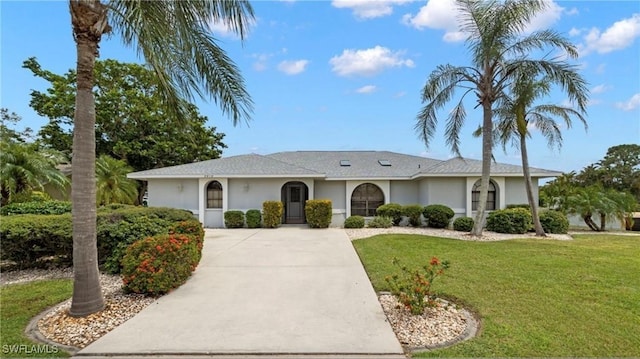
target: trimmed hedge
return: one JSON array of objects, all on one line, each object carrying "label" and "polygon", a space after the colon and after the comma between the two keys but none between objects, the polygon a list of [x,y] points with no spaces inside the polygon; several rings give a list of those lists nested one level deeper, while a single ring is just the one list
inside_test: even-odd
[{"label": "trimmed hedge", "polygon": [[366,225],[370,228],[389,228],[393,226],[393,222],[392,218],[388,217],[378,216],[376,216]]},{"label": "trimmed hedge", "polygon": [[376,209],[376,214],[379,216],[392,218],[393,222],[393,225],[398,226],[402,219],[402,206],[397,203],[387,203],[389,204],[384,204],[380,206]]},{"label": "trimmed hedge", "polygon": [[510,204],[506,205],[506,209],[520,208],[524,208],[525,209],[530,210],[530,207],[528,203],[523,203],[525,204]]},{"label": "trimmed hedge", "polygon": [[522,208],[512,208],[510,209],[497,210],[490,213],[487,217],[486,227],[488,230],[500,233],[517,234],[524,234],[532,228],[532,218],[529,210]]},{"label": "trimmed hedge", "polygon": [[421,218],[423,207],[414,203],[413,205],[406,205],[402,207],[402,215],[403,215],[409,218],[409,224],[415,227],[419,227],[422,225]]},{"label": "trimmed hedge", "polygon": [[473,229],[474,223],[474,222],[473,218],[467,217],[459,217],[454,220],[453,225],[454,230],[459,231],[465,232],[469,232]]},{"label": "trimmed hedge", "polygon": [[453,210],[449,207],[445,205],[437,204],[425,206],[422,213],[427,222],[428,227],[437,228],[447,228],[451,220],[455,214]]},{"label": "trimmed hedge", "polygon": [[248,228],[260,228],[261,224],[262,218],[260,210],[256,209],[251,209],[246,212],[246,223]]},{"label": "trimmed hedge", "polygon": [[305,204],[305,214],[307,222],[311,228],[328,228],[331,223],[332,217],[332,204],[331,200],[325,200],[320,199],[316,200],[307,200]]},{"label": "trimmed hedge", "polygon": [[45,215],[58,214],[71,213],[71,202],[65,201],[49,200],[51,201],[34,201],[9,204],[0,208],[0,215],[6,216],[7,215],[34,214]]},{"label": "trimmed hedge", "polygon": [[243,228],[245,223],[245,217],[243,212],[238,210],[232,210],[224,212],[224,223],[226,228]]},{"label": "trimmed hedge", "polygon": [[363,216],[354,215],[356,216],[351,216],[346,219],[344,223],[344,228],[364,228],[365,224],[365,220]]},{"label": "trimmed hedge", "polygon": [[547,233],[566,234],[569,228],[569,221],[566,215],[560,212],[552,210],[547,210],[545,211],[541,211],[539,216],[540,218],[540,222],[545,232]]},{"label": "trimmed hedge", "polygon": [[266,228],[275,228],[279,227],[282,222],[283,210],[284,210],[283,203],[279,201],[264,201],[263,204],[262,214],[263,218],[263,226]]},{"label": "trimmed hedge", "polygon": [[155,295],[167,293],[185,283],[200,261],[202,248],[191,235],[181,234],[169,234],[151,237],[137,241],[127,248],[123,261],[122,277],[125,291],[144,294]]}]

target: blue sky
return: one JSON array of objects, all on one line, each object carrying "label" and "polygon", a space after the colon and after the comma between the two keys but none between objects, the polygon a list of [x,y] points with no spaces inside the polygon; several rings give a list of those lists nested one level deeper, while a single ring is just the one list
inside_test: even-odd
[{"label": "blue sky", "polygon": [[[200,110],[220,132],[226,132],[224,156],[248,153],[264,154],[292,150],[386,150],[441,159],[452,157],[443,139],[447,114],[456,100],[441,111],[436,137],[428,148],[418,138],[413,129],[421,106],[420,93],[428,76],[438,64],[469,65],[463,35],[457,31],[455,10],[451,0],[412,1],[408,0],[358,0],[300,1],[253,1],[257,20],[244,43],[219,26],[211,25],[221,45],[240,67],[256,107],[251,122],[234,127],[212,102],[197,101]],[[577,170],[602,158],[610,146],[640,141],[640,1],[558,1],[549,3],[548,9],[533,20],[528,31],[550,27],[564,34],[578,46],[581,56],[575,62],[591,88],[587,132],[579,122],[563,132],[564,144],[561,150],[549,149],[540,134],[534,131],[529,143],[530,165],[562,171]],[[46,90],[47,83],[34,77],[20,66],[25,59],[34,55],[45,69],[61,73],[75,66],[75,49],[72,37],[67,2],[4,1],[0,2],[1,32],[1,105],[23,117],[22,125],[37,129],[47,122],[29,107],[30,90]],[[481,159],[481,140],[470,136],[481,120],[481,110],[468,107],[467,123],[462,132],[462,156]],[[127,62],[142,62],[131,49],[124,48],[117,35],[103,39],[100,52],[101,59],[111,58]],[[508,148],[507,153],[498,148],[494,155],[499,162],[520,164],[519,150]],[[566,104],[566,97],[555,93],[546,103]]]}]

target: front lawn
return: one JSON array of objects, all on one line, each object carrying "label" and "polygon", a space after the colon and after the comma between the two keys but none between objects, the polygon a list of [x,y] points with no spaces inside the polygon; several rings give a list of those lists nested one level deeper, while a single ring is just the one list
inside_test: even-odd
[{"label": "front lawn", "polygon": [[20,284],[7,285],[0,288],[0,347],[2,351],[1,357],[38,357],[69,357],[67,353],[56,347],[30,341],[25,335],[24,332],[30,320],[45,309],[71,297],[72,291],[72,281],[67,279],[60,280],[46,280]]},{"label": "front lawn", "polygon": [[481,316],[482,326],[480,334],[475,338],[446,349],[418,354],[414,356],[493,357],[636,357],[640,355],[640,236],[582,235],[570,241],[527,239],[493,242],[474,242],[414,235],[392,234],[353,241],[354,245],[376,290],[388,290],[384,277],[398,270],[391,262],[395,256],[410,267],[426,264],[434,256],[451,261],[451,267],[432,287],[443,296],[456,299]]}]

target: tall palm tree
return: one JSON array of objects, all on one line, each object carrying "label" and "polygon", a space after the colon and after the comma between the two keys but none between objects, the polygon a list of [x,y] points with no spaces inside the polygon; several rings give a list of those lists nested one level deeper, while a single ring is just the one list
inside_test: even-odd
[{"label": "tall palm tree", "polygon": [[101,310],[105,305],[99,281],[97,261],[96,223],[95,140],[95,102],[92,91],[94,83],[94,66],[102,36],[115,31],[120,35],[124,44],[136,49],[159,80],[159,90],[168,109],[180,117],[186,111],[181,104],[197,95],[202,98],[211,97],[232,119],[235,124],[241,120],[248,120],[252,109],[252,102],[237,67],[218,45],[210,30],[210,22],[222,22],[244,39],[248,24],[253,18],[253,9],[247,0],[155,1],[101,0],[69,0],[73,35],[77,51],[77,90],[74,123],[72,170],[72,195],[74,286],[71,307],[69,313],[73,316],[84,316]]},{"label": "tall palm tree", "polygon": [[466,118],[466,112],[463,101],[469,93],[475,93],[478,106],[482,107],[483,114],[482,123],[482,174],[479,201],[472,235],[480,236],[484,227],[486,203],[490,176],[490,166],[492,157],[493,105],[505,92],[516,78],[518,69],[526,68],[534,74],[540,73],[548,76],[570,93],[579,92],[572,88],[576,85],[574,69],[565,62],[558,59],[548,59],[531,60],[526,57],[536,50],[559,49],[572,59],[578,56],[576,47],[558,33],[550,30],[538,31],[523,36],[525,28],[533,17],[547,6],[545,0],[492,0],[488,1],[466,0],[457,0],[461,24],[460,29],[467,34],[467,46],[471,54],[471,66],[439,65],[430,75],[422,91],[422,102],[426,103],[418,115],[415,128],[422,140],[428,146],[435,133],[437,122],[436,112],[452,99],[455,90],[461,88],[464,92],[460,100],[450,113],[447,122],[445,133],[446,142],[455,154],[460,156],[460,132]]},{"label": "tall palm tree", "polygon": [[138,196],[138,191],[136,181],[127,178],[127,174],[134,170],[123,161],[115,159],[107,155],[101,155],[96,161],[97,202],[98,205],[104,205],[114,203],[133,204],[136,200]]},{"label": "tall palm tree", "polygon": [[55,167],[65,160],[63,155],[59,151],[45,150],[38,151],[34,145],[17,142],[14,143],[3,143],[0,147],[0,190],[1,196],[0,205],[5,205],[16,195],[28,193],[34,190],[43,190],[45,184],[49,183],[58,188],[65,188],[69,182],[66,176]]},{"label": "tall palm tree", "polygon": [[[498,102],[498,108],[496,109],[497,121],[495,125],[495,135],[506,152],[506,145],[510,142],[520,149],[527,196],[531,211],[535,230],[537,236],[546,236],[538,215],[538,201],[534,198],[532,180],[530,174],[526,139],[531,136],[530,128],[535,128],[546,138],[548,146],[552,148],[556,145],[559,149],[562,144],[562,133],[559,125],[553,117],[560,117],[568,129],[572,126],[572,116],[581,121],[587,130],[587,123],[584,117],[585,113],[569,107],[551,104],[533,105],[538,98],[548,96],[552,88],[552,79],[544,78],[537,80],[525,73],[513,84],[510,95],[503,96]],[[588,94],[585,90],[581,92],[569,95],[578,100],[578,108],[584,108],[588,99]],[[580,78],[575,78],[583,84],[576,84],[575,91],[586,89],[586,81]]]}]

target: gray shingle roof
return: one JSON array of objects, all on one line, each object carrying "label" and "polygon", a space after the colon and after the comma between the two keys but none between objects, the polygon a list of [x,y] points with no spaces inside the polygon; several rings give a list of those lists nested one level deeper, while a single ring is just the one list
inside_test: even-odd
[{"label": "gray shingle roof", "polygon": [[[208,176],[231,177],[311,177],[333,179],[345,179],[386,178],[409,179],[419,177],[455,175],[456,176],[481,175],[482,161],[459,158],[455,158],[445,161],[385,151],[291,151],[264,155],[252,154],[235,156],[132,173],[128,177],[137,179],[158,178],[174,178],[187,177],[196,178]],[[492,163],[491,175],[514,176],[522,176],[522,167],[516,165]],[[560,172],[534,168],[530,168],[533,177],[547,177],[560,175]],[[389,161],[390,166],[382,166],[381,162]],[[341,165],[341,161],[348,161],[349,165]]]}]

